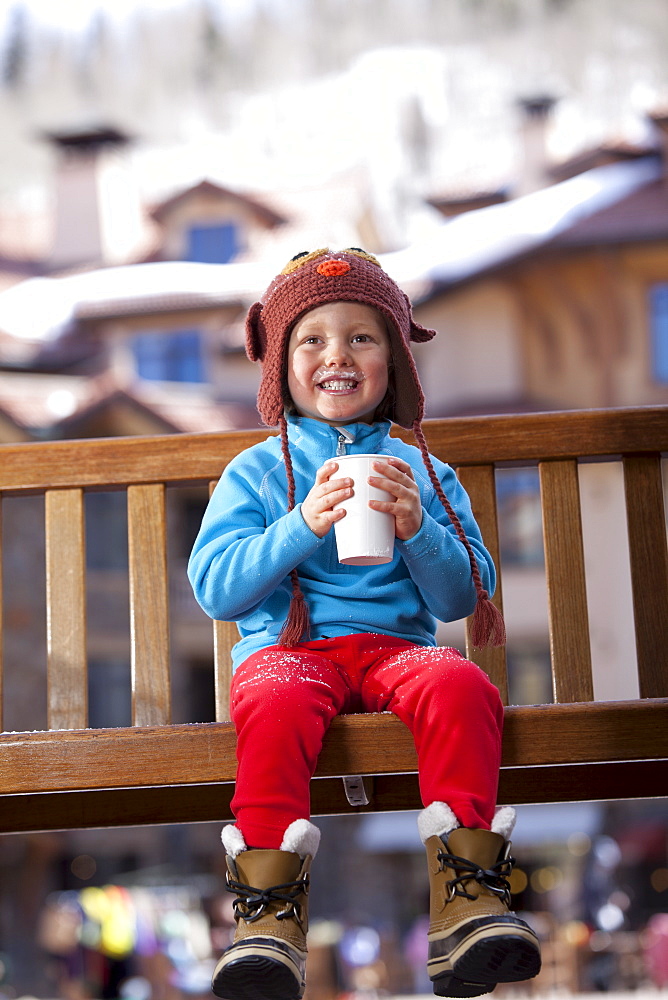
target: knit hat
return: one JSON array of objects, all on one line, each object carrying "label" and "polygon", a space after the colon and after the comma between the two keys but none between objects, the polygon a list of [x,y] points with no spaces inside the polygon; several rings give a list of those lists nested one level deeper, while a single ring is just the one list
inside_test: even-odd
[{"label": "knit hat", "polygon": [[[251,306],[246,321],[246,351],[249,358],[262,363],[262,374],[257,401],[258,410],[265,424],[280,427],[282,448],[288,482],[288,510],[295,506],[295,486],[284,411],[291,404],[287,379],[287,355],[290,334],[296,322],[310,310],[327,303],[341,301],[357,302],[373,307],[383,316],[388,327],[392,362],[393,395],[388,398],[384,414],[400,425],[413,431],[432,485],[468,554],[478,599],[472,622],[472,639],[475,647],[505,643],[505,629],[502,618],[483,587],[475,554],[458,518],[447,498],[433,467],[421,425],[424,414],[424,397],[409,342],[427,342],[437,333],[414,322],[409,299],[373,256],[358,248],[335,252],[324,248],[296,255],[272,282],[261,300]],[[291,572],[293,594],[289,614],[280,636],[281,645],[291,646],[308,637],[308,610],[299,582],[297,570]]]},{"label": "knit hat", "polygon": [[409,343],[430,341],[437,333],[414,322],[408,297],[381,267],[376,259],[362,250],[355,248],[335,254],[323,249],[297,255],[272,282],[262,300],[251,307],[246,323],[246,349],[250,360],[262,362],[263,371],[258,396],[258,410],[267,426],[276,426],[288,400],[286,355],[290,333],[297,320],[311,309],[329,302],[354,301],[373,307],[385,318],[389,330],[393,366],[395,397],[389,415],[392,420],[409,430],[424,414],[424,398]]}]

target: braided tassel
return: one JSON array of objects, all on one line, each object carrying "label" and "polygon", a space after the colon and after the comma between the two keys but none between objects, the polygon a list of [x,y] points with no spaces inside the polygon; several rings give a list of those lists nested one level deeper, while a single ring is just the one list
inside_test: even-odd
[{"label": "braided tassel", "polygon": [[293,647],[301,641],[308,641],[310,634],[310,623],[308,606],[300,587],[297,572],[293,569],[291,576],[293,583],[293,592],[289,608],[288,615],[279,635],[279,644],[284,646]]},{"label": "braided tassel", "polygon": [[497,607],[493,603],[483,588],[478,594],[478,598],[470,627],[471,640],[474,647],[481,648],[488,646],[503,646],[506,642],[506,631],[503,616]]},{"label": "braided tassel", "polygon": [[[297,645],[302,640],[307,641],[310,637],[310,622],[308,606],[301,589],[297,570],[293,569],[290,574],[292,583],[292,595],[287,618],[282,627],[279,637],[279,644],[290,647]],[[294,475],[288,443],[287,423],[284,416],[280,416],[279,421],[281,436],[281,445],[288,483],[288,510],[292,510],[295,505],[295,488]]]},{"label": "braided tassel", "polygon": [[487,646],[503,646],[506,641],[506,630],[502,614],[492,602],[483,586],[475,553],[457,515],[445,494],[431,462],[425,437],[419,420],[415,420],[412,429],[421,451],[424,464],[436,493],[468,554],[472,578],[477,596],[477,601],[471,624],[471,641],[476,648],[483,648]]}]

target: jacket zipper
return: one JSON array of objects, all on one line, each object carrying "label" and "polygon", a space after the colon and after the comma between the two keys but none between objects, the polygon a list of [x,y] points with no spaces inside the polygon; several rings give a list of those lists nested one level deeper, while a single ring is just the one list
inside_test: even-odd
[{"label": "jacket zipper", "polygon": [[347,455],[347,446],[353,443],[355,439],[354,437],[344,430],[340,428],[335,428],[338,432],[337,445],[335,455],[337,457],[341,457]]}]

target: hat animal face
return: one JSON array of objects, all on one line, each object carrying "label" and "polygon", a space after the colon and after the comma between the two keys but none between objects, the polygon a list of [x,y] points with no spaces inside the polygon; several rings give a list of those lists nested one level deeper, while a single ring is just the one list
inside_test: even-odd
[{"label": "hat animal face", "polygon": [[356,302],[373,307],[384,317],[389,329],[395,396],[389,417],[408,429],[424,415],[424,399],[410,347],[410,341],[423,342],[431,339],[436,333],[415,323],[408,298],[371,255],[353,247],[338,253],[325,249],[297,255],[272,282],[262,300],[251,307],[246,322],[246,349],[250,360],[262,362],[263,371],[258,397],[258,410],[267,426],[277,425],[289,400],[287,381],[287,351],[290,334],[295,324],[305,313],[326,303],[341,301]]}]

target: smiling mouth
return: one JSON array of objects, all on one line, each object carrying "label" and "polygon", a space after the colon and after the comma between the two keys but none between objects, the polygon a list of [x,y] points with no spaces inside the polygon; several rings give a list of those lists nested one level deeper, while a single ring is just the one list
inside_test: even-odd
[{"label": "smiling mouth", "polygon": [[317,389],[331,393],[339,393],[343,394],[355,391],[365,378],[364,374],[358,371],[342,372],[337,373],[318,371],[314,376],[313,380]]}]

